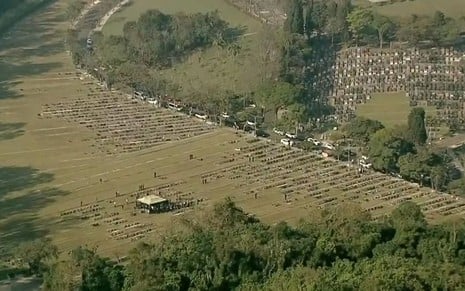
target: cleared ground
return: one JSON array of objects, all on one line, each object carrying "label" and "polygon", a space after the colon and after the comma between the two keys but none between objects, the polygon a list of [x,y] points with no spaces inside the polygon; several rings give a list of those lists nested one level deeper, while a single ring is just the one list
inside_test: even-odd
[{"label": "cleared ground", "polygon": [[161,77],[180,85],[182,89],[180,94],[189,95],[193,92],[203,95],[220,90],[229,90],[237,92],[251,92],[260,82],[265,68],[260,66],[259,55],[263,50],[259,45],[259,40],[263,25],[257,20],[245,14],[222,0],[198,0],[194,1],[172,0],[134,0],[131,5],[114,14],[103,28],[104,34],[120,34],[124,25],[127,21],[136,20],[145,11],[151,9],[158,9],[163,12],[171,14],[181,12],[190,14],[191,13],[207,12],[217,10],[222,18],[234,26],[238,26],[245,29],[244,33],[239,42],[241,48],[236,55],[232,51],[215,47],[209,49],[202,53],[196,53],[183,63],[175,66],[171,69],[160,72]]},{"label": "cleared ground", "polygon": [[[66,27],[58,16],[60,11],[58,5],[22,24],[12,34],[16,39],[2,39],[0,97],[0,244],[4,252],[23,241],[47,235],[64,251],[83,244],[90,246],[98,245],[102,253],[111,256],[123,256],[137,241],[154,239],[173,229],[180,218],[199,213],[229,195],[244,209],[271,223],[283,220],[294,222],[323,208],[345,202],[355,202],[378,217],[391,210],[403,201],[412,200],[419,203],[430,219],[463,214],[465,210],[465,201],[445,194],[440,195],[412,184],[376,173],[370,172],[359,175],[354,168],[301,151],[286,149],[282,145],[239,135],[228,129],[209,129],[194,137],[176,136],[176,132],[185,129],[198,130],[199,121],[187,119],[180,125],[174,125],[174,133],[163,121],[179,115],[159,108],[152,113],[155,119],[142,121],[126,114],[148,106],[140,103],[129,103],[127,98],[116,93],[104,92],[74,71],[69,57],[63,50],[61,34]],[[135,197],[152,193],[174,200],[195,200],[195,206],[173,213],[149,215],[139,213],[134,210]],[[105,143],[107,139],[124,142],[145,142],[148,134],[165,135],[165,140],[143,150],[111,151],[115,143]],[[154,123],[142,133],[137,132],[149,122]],[[92,100],[100,100],[95,96],[101,96],[102,106],[96,106]],[[112,133],[105,137],[101,131],[109,129]],[[49,116],[50,111],[63,114]],[[138,191],[140,185],[145,185],[144,190]]]}]

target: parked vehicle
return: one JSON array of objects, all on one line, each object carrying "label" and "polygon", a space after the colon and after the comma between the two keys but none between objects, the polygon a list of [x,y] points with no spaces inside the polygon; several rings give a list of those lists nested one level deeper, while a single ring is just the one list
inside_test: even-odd
[{"label": "parked vehicle", "polygon": [[370,169],[372,166],[372,164],[367,161],[363,159],[359,160],[359,165],[363,167],[363,168]]},{"label": "parked vehicle", "polygon": [[282,139],[281,138],[281,143],[286,146],[293,146],[294,144],[295,143],[291,140],[286,138]]},{"label": "parked vehicle", "polygon": [[206,114],[202,113],[196,113],[194,116],[202,120],[206,120],[208,117]]},{"label": "parked vehicle", "polygon": [[320,146],[321,144],[321,142],[316,139],[309,137],[311,138],[307,138],[307,141],[312,143],[316,146]]},{"label": "parked vehicle", "polygon": [[169,102],[168,104],[168,108],[176,111],[182,111],[183,109],[183,107],[179,104],[173,102]]},{"label": "parked vehicle", "polygon": [[334,145],[331,144],[327,142],[323,142],[321,146],[324,148],[331,150],[335,150],[335,149]]},{"label": "parked vehicle", "polygon": [[280,130],[276,128],[273,128],[273,132],[279,135],[284,136],[285,134],[285,132]]},{"label": "parked vehicle", "polygon": [[296,139],[297,137],[297,135],[295,134],[289,133],[287,133],[284,135],[290,139]]}]

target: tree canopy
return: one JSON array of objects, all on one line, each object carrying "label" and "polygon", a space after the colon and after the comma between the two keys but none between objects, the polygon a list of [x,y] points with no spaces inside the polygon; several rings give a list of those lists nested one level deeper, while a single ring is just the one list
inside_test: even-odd
[{"label": "tree canopy", "polygon": [[[216,205],[204,216],[186,220],[182,229],[154,243],[142,243],[130,251],[127,263],[123,266],[101,257],[93,250],[78,248],[67,257],[51,261],[43,271],[45,281],[43,290],[107,290],[111,291],[180,290],[460,290],[465,288],[465,225],[461,219],[429,226],[419,207],[411,202],[403,203],[385,219],[376,222],[371,219],[369,214],[352,204],[342,204],[334,208],[328,208],[312,218],[306,218],[293,227],[283,222],[272,226],[261,222],[235,205],[231,200],[227,200]],[[40,248],[33,248],[30,253],[31,257],[41,253]]]},{"label": "tree canopy", "polygon": [[423,108],[418,107],[412,109],[408,117],[408,136],[411,142],[417,145],[425,145],[427,138],[427,134],[425,124],[425,112]]},{"label": "tree canopy", "polygon": [[366,145],[370,140],[371,136],[379,130],[383,129],[384,127],[381,122],[363,117],[356,117],[350,122],[345,126],[344,130],[350,138],[354,139],[359,145]]},{"label": "tree canopy", "polygon": [[401,134],[398,130],[390,128],[385,128],[374,133],[370,140],[369,147],[369,155],[375,169],[385,172],[398,172],[398,158],[410,152],[413,152],[414,148],[413,144],[402,138]]}]

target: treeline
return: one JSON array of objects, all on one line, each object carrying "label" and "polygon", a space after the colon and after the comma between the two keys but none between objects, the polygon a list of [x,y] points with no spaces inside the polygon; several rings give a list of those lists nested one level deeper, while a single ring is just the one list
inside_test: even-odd
[{"label": "treeline", "polygon": [[[125,23],[122,36],[106,36],[99,32],[95,32],[92,36],[92,49],[86,48],[85,41],[79,38],[80,33],[75,30],[68,31],[67,40],[75,64],[81,66],[111,87],[116,86],[143,92],[151,98],[175,98],[176,93],[183,84],[175,84],[163,78],[157,73],[162,69],[183,61],[186,57],[195,51],[203,51],[213,46],[233,52],[242,48],[237,43],[238,38],[245,30],[240,27],[232,27],[226,22],[220,18],[218,12],[192,14],[188,15],[180,13],[172,15],[164,14],[157,10],[153,10],[143,13],[137,21]],[[248,106],[253,102],[266,103],[266,107],[275,110],[282,106],[290,104],[292,100],[302,100],[302,91],[298,88],[291,87],[285,82],[278,83],[266,82],[261,92],[250,92],[244,94],[223,90],[220,85],[216,91],[200,92],[192,92],[191,96],[176,96],[176,99],[181,99],[185,106],[201,110],[218,122],[220,113],[226,112],[231,116],[229,122],[244,123],[256,116],[261,117],[262,113],[260,108],[253,109]],[[265,63],[269,61],[277,36],[270,32],[263,44],[263,52],[259,52],[263,57]],[[264,99],[265,95],[271,93],[273,98]],[[162,103],[167,100],[158,100]]]},{"label": "treeline", "polygon": [[[165,14],[157,10],[149,10],[140,16],[137,21],[125,23],[122,36],[114,35],[106,36],[99,32],[95,32],[92,36],[92,48],[85,47],[85,40],[79,39],[79,31],[69,30],[67,36],[67,42],[71,50],[74,63],[82,66],[92,71],[105,67],[105,71],[100,71],[97,77],[105,81],[110,86],[120,83],[135,90],[143,90],[150,94],[163,94],[169,90],[166,81],[151,77],[150,70],[169,67],[181,61],[191,53],[198,50],[204,50],[212,46],[226,46],[234,42],[242,31],[240,28],[233,28],[220,18],[218,12],[190,14],[190,15],[180,13],[173,15]],[[74,7],[69,11],[75,11]]]},{"label": "treeline", "polygon": [[29,14],[46,5],[51,3],[56,0],[2,0],[0,3],[0,34],[4,32],[11,27],[20,20]]},{"label": "treeline", "polygon": [[[190,14],[190,15],[180,13],[173,15],[164,14],[157,10],[148,10],[135,22],[127,22],[124,26],[122,36],[110,36],[97,39],[96,45],[98,56],[106,66],[115,66],[127,61],[136,64],[141,64],[151,68],[162,68],[170,66],[195,50],[205,49],[214,45],[225,45],[234,41],[238,36],[237,30],[231,27],[223,20],[219,16],[218,12]],[[111,50],[120,54],[116,56],[107,57],[106,53]]]},{"label": "treeline", "polygon": [[66,258],[57,259],[56,247],[46,241],[36,241],[20,246],[16,252],[18,259],[34,273],[44,277],[44,290],[58,291],[77,290],[127,291],[180,290],[393,290],[465,290],[465,224],[458,218],[441,224],[429,225],[417,205],[410,202],[402,204],[383,220],[373,221],[368,214],[352,204],[344,204],[316,215],[314,219],[304,219],[294,227],[282,222],[272,226],[263,223],[239,209],[229,200],[219,204],[207,215],[202,218],[185,221],[182,230],[167,234],[165,238],[155,243],[143,243],[131,250],[124,266],[98,256],[94,250],[79,248],[75,250]]},{"label": "treeline", "polygon": [[465,29],[465,18],[456,19],[449,17],[438,11],[432,15],[417,15],[413,14],[409,17],[388,17],[369,9],[353,6],[349,0],[337,1],[312,1],[290,0],[286,25],[287,32],[305,34],[311,37],[322,34],[328,36],[338,43],[350,45],[372,45],[382,47],[386,42],[393,41],[407,42],[413,46],[423,43],[432,46],[447,46],[456,44],[461,34]]},{"label": "treeline", "polygon": [[436,150],[428,146],[427,141],[427,134],[424,121],[425,119],[425,112],[423,108],[412,108],[408,118],[408,125],[404,126],[398,126],[391,128],[386,128],[378,121],[372,120],[362,117],[357,117],[345,126],[343,130],[347,138],[353,139],[354,144],[362,148],[362,152],[368,156],[372,164],[374,169],[389,174],[396,174],[407,180],[442,191],[448,190],[448,184],[454,185],[461,175],[452,162],[452,159],[447,151],[441,150]]}]

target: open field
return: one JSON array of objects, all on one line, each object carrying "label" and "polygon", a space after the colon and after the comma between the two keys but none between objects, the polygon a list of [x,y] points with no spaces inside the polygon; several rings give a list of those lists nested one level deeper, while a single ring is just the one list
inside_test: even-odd
[{"label": "open field", "polygon": [[131,5],[114,14],[103,28],[104,34],[121,34],[124,22],[136,20],[145,11],[149,9],[158,9],[163,12],[171,14],[180,12],[187,13],[193,13],[206,12],[218,10],[221,17],[232,25],[242,27],[245,31],[239,42],[241,49],[236,56],[224,49],[213,47],[204,52],[191,55],[186,61],[171,68],[160,72],[161,77],[180,85],[182,89],[180,94],[187,95],[194,93],[205,94],[216,91],[220,88],[224,90],[231,90],[237,92],[249,92],[261,82],[262,70],[259,64],[257,53],[261,51],[258,40],[259,34],[263,29],[262,24],[257,20],[245,14],[222,0],[198,0],[194,1],[172,0],[135,0]]},{"label": "open field", "polygon": [[[409,112],[413,108],[409,106],[409,99],[406,97],[405,92],[393,92],[391,93],[375,93],[369,101],[364,104],[358,105],[356,113],[357,115],[372,119],[381,121],[386,126],[391,126],[403,124],[406,124]],[[432,107],[424,107],[425,110],[428,116],[436,116],[436,110]]]},{"label": "open field", "polygon": [[410,111],[409,100],[405,95],[405,92],[398,92],[396,93],[379,93],[373,94],[372,98],[366,103],[358,106],[356,114],[368,118],[381,121],[385,126],[389,126],[406,123],[408,115]]},{"label": "open field", "polygon": [[458,18],[465,15],[465,2],[461,0],[443,0],[439,1],[435,0],[420,0],[397,2],[397,3],[381,5],[371,4],[366,0],[356,0],[354,3],[363,7],[373,7],[373,9],[385,15],[392,16],[398,16],[407,17],[413,14],[422,15],[431,15],[437,11],[441,11],[448,16]]},{"label": "open field", "polygon": [[[345,202],[355,202],[378,217],[391,210],[402,201],[411,200],[419,203],[429,219],[440,219],[452,215],[462,215],[465,211],[465,200],[419,188],[415,185],[374,172],[360,174],[342,163],[324,159],[311,153],[286,148],[281,145],[239,134],[229,129],[214,129],[201,122],[164,110],[149,108],[147,104],[131,101],[117,92],[106,92],[75,71],[67,54],[63,52],[60,29],[66,27],[57,16],[62,8],[57,5],[19,26],[13,33],[15,39],[3,39],[1,48],[0,121],[0,243],[4,251],[25,240],[48,235],[64,251],[82,244],[97,245],[102,253],[109,256],[121,256],[138,241],[154,239],[173,229],[179,219],[205,210],[228,195],[247,211],[255,214],[266,222],[273,223],[283,220],[294,222],[325,207]],[[194,206],[172,213],[147,215],[134,211],[135,197],[152,193],[177,201],[195,201]]]}]

